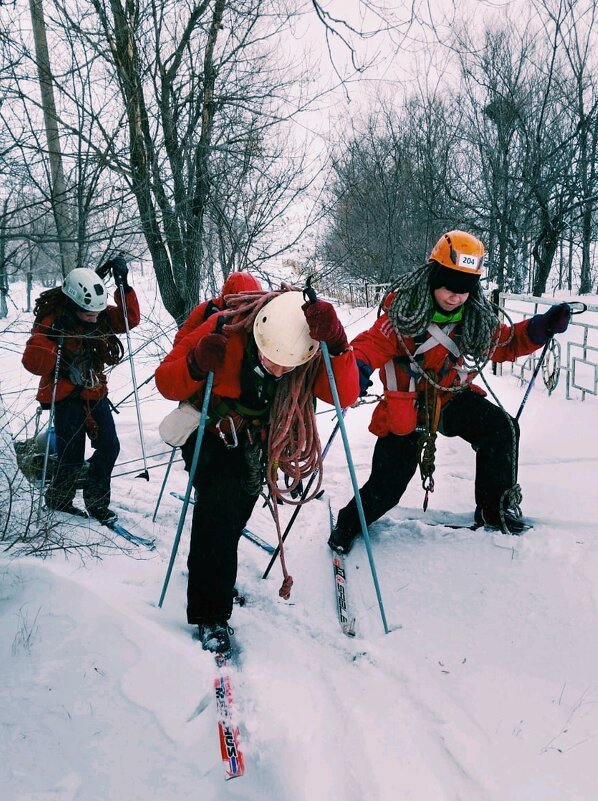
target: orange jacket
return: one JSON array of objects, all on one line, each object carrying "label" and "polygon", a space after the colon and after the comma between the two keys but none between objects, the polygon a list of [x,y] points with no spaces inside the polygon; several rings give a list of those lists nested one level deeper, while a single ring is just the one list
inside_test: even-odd
[{"label": "orange jacket", "polygon": [[[34,324],[31,335],[26,344],[22,360],[24,367],[30,372],[41,377],[36,397],[40,403],[47,405],[51,403],[55,376],[55,369],[57,357],[57,337],[48,337],[57,315],[49,315]],[[114,297],[117,306],[108,306],[99,316],[106,315],[113,333],[117,334],[126,332],[120,292],[116,290]],[[140,323],[140,311],[137,297],[133,289],[129,288],[126,293],[127,317],[129,328],[133,328]],[[108,393],[107,380],[102,368],[97,374],[100,383],[92,389],[82,389],[80,395],[83,399],[98,400]],[[81,341],[85,334],[84,329],[77,327],[63,338],[63,353],[75,353],[81,349]],[[56,401],[60,401],[72,393],[77,387],[67,377],[60,375],[57,382]]]},{"label": "orange jacket", "polygon": [[[205,382],[192,379],[189,373],[186,360],[187,354],[201,338],[214,331],[218,321],[218,315],[214,314],[175,345],[155,372],[156,387],[164,397],[176,401],[188,400],[197,393],[202,396]],[[229,336],[223,365],[214,373],[213,392],[215,396],[236,399],[241,396],[241,367],[248,335],[245,331],[234,332]],[[359,393],[358,372],[353,352],[349,349],[344,353],[331,359],[341,406],[346,407],[355,402]],[[313,387],[314,395],[324,401],[333,404],[333,399],[323,361]]]},{"label": "orange jacket", "polygon": [[[419,393],[423,392],[427,384],[426,380],[412,373],[410,361],[386,313],[375,322],[371,328],[357,336],[352,342],[356,359],[374,368],[380,368],[380,375],[385,391],[384,397],[375,408],[369,428],[376,436],[385,436],[391,433],[405,435],[414,430],[416,423],[414,405]],[[444,387],[458,387],[462,380],[458,368],[462,368],[462,374],[466,375],[462,355],[457,358],[441,343],[422,353],[417,362],[423,370],[434,372],[437,383]],[[531,353],[540,347],[529,339],[527,332],[527,319],[511,327],[501,324],[498,339],[499,344],[492,356],[493,362],[513,361],[517,358]],[[408,352],[413,355],[419,345],[412,337],[403,337]],[[443,407],[453,397],[454,393],[440,391],[440,401]],[[461,326],[448,329],[446,325],[438,325],[441,330],[450,330],[449,337],[453,341]],[[479,386],[471,385],[472,390],[481,394],[486,394]],[[509,344],[501,344],[507,342],[512,331],[513,335]],[[430,339],[430,334],[426,332],[425,341]],[[472,371],[467,376],[472,378]]]}]

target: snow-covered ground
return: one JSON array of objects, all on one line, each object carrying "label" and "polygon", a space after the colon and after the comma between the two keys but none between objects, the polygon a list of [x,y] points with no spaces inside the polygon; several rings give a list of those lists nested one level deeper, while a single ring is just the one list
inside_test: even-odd
[{"label": "snow-covered ground", "polygon": [[[143,469],[133,398],[120,405],[117,426],[122,446],[113,486],[114,506],[131,530],[156,539],[156,551],[107,542],[94,556],[0,558],[1,798],[8,801],[396,801],[594,801],[598,796],[598,542],[597,538],[598,416],[596,398],[565,401],[562,382],[550,398],[539,380],[523,412],[519,479],[524,493],[524,511],[535,527],[519,538],[402,520],[423,517],[420,482],[415,477],[400,506],[372,527],[371,539],[389,631],[384,632],[364,545],[360,540],[347,560],[349,602],[358,622],[356,638],[345,637],[336,620],[330,553],[327,546],[329,500],[335,513],[352,494],[340,435],[325,460],[324,497],[304,507],[287,541],[287,562],[294,581],[290,602],[277,597],[281,579],[278,566],[262,581],[269,555],[245,539],[241,542],[238,587],[248,601],[232,614],[238,655],[230,670],[246,765],[245,776],[226,781],[217,741],[213,658],[202,651],[185,619],[187,524],[163,608],[158,603],[182,504],[168,493],[185,491],[186,477],[179,461],[174,465],[154,524],[152,520],[165,469],[169,453],[157,434],[157,423],[174,405],[160,398],[151,381],[140,388],[150,482],[134,477]],[[435,490],[425,519],[472,521],[474,453],[462,440],[439,438]],[[20,354],[32,317],[12,309],[1,336],[0,387],[13,434],[35,413],[34,379],[20,367]],[[346,424],[360,483],[367,478],[374,438],[367,430],[372,404],[348,411]],[[515,413],[525,390],[513,376],[488,379],[509,412]],[[151,376],[161,349],[158,342],[136,356],[138,383]],[[111,376],[111,398],[115,404],[132,390],[126,362]],[[342,309],[350,337],[371,324],[376,312]],[[266,509],[257,508],[249,527],[272,543],[275,529]],[[325,406],[318,417],[324,442],[334,423],[334,414]],[[79,538],[105,536],[77,520]],[[135,348],[150,331],[148,323],[132,335]],[[145,310],[160,308],[154,296],[146,290]]]}]

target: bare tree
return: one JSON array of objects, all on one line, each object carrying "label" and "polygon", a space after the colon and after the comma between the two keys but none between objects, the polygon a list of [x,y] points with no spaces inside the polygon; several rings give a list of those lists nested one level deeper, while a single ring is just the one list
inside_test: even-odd
[{"label": "bare tree", "polygon": [[50,200],[56,226],[63,274],[67,273],[77,265],[74,250],[73,223],[69,207],[69,194],[65,180],[54,91],[54,82],[50,61],[42,0],[29,0],[42,106],[46,131],[50,178]]},{"label": "bare tree", "polygon": [[459,217],[461,206],[448,201],[446,190],[453,182],[454,161],[453,154],[458,141],[445,123],[450,107],[442,97],[414,95],[400,109],[380,98],[377,110],[361,125],[354,124],[341,140],[338,154],[333,160],[333,177],[326,194],[327,225],[318,255],[328,269],[377,283],[388,282],[399,273],[424,261],[440,231]]},{"label": "bare tree", "polygon": [[579,211],[573,210],[572,227],[579,228],[581,244],[580,293],[588,293],[592,291],[593,279],[591,260],[591,246],[597,235],[593,221],[594,214],[598,201],[598,92],[596,84],[596,58],[592,47],[596,39],[597,17],[597,3],[586,0],[564,0],[558,8],[547,0],[535,0],[538,9],[554,26],[559,39],[559,44],[569,65],[570,79],[562,89],[563,93],[570,101],[572,112],[572,121],[575,126],[577,152],[574,170],[577,183],[576,193],[579,204]]}]

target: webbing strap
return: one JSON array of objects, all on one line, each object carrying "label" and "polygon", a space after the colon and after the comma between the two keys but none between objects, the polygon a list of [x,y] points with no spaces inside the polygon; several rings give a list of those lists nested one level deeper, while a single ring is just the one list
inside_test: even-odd
[{"label": "webbing strap", "polygon": [[[456,360],[460,359],[461,353],[459,348],[454,340],[450,337],[450,333],[454,330],[456,324],[453,323],[441,328],[435,323],[431,323],[427,329],[430,336],[422,343],[416,349],[413,354],[414,358],[432,349],[440,344],[453,355]],[[384,366],[387,390],[397,391],[397,384],[395,366],[394,360],[389,360]],[[459,379],[459,383],[463,383],[466,379],[469,373],[468,369],[455,364],[454,368],[458,375]],[[409,391],[415,391],[417,384],[415,376],[410,375]]]}]

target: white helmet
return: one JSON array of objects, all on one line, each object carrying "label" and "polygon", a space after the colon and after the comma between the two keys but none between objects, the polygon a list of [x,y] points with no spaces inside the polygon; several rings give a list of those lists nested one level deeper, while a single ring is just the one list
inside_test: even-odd
[{"label": "white helmet", "polygon": [[66,295],[78,306],[82,309],[89,312],[100,312],[106,309],[107,305],[107,294],[103,281],[92,269],[84,268],[76,268],[67,274],[62,287],[62,292]]},{"label": "white helmet", "polygon": [[253,333],[259,351],[269,360],[278,366],[295,367],[308,362],[316,353],[320,343],[309,336],[309,328],[301,306],[305,303],[301,291],[286,291],[274,298],[261,309],[255,319],[253,326]]}]

